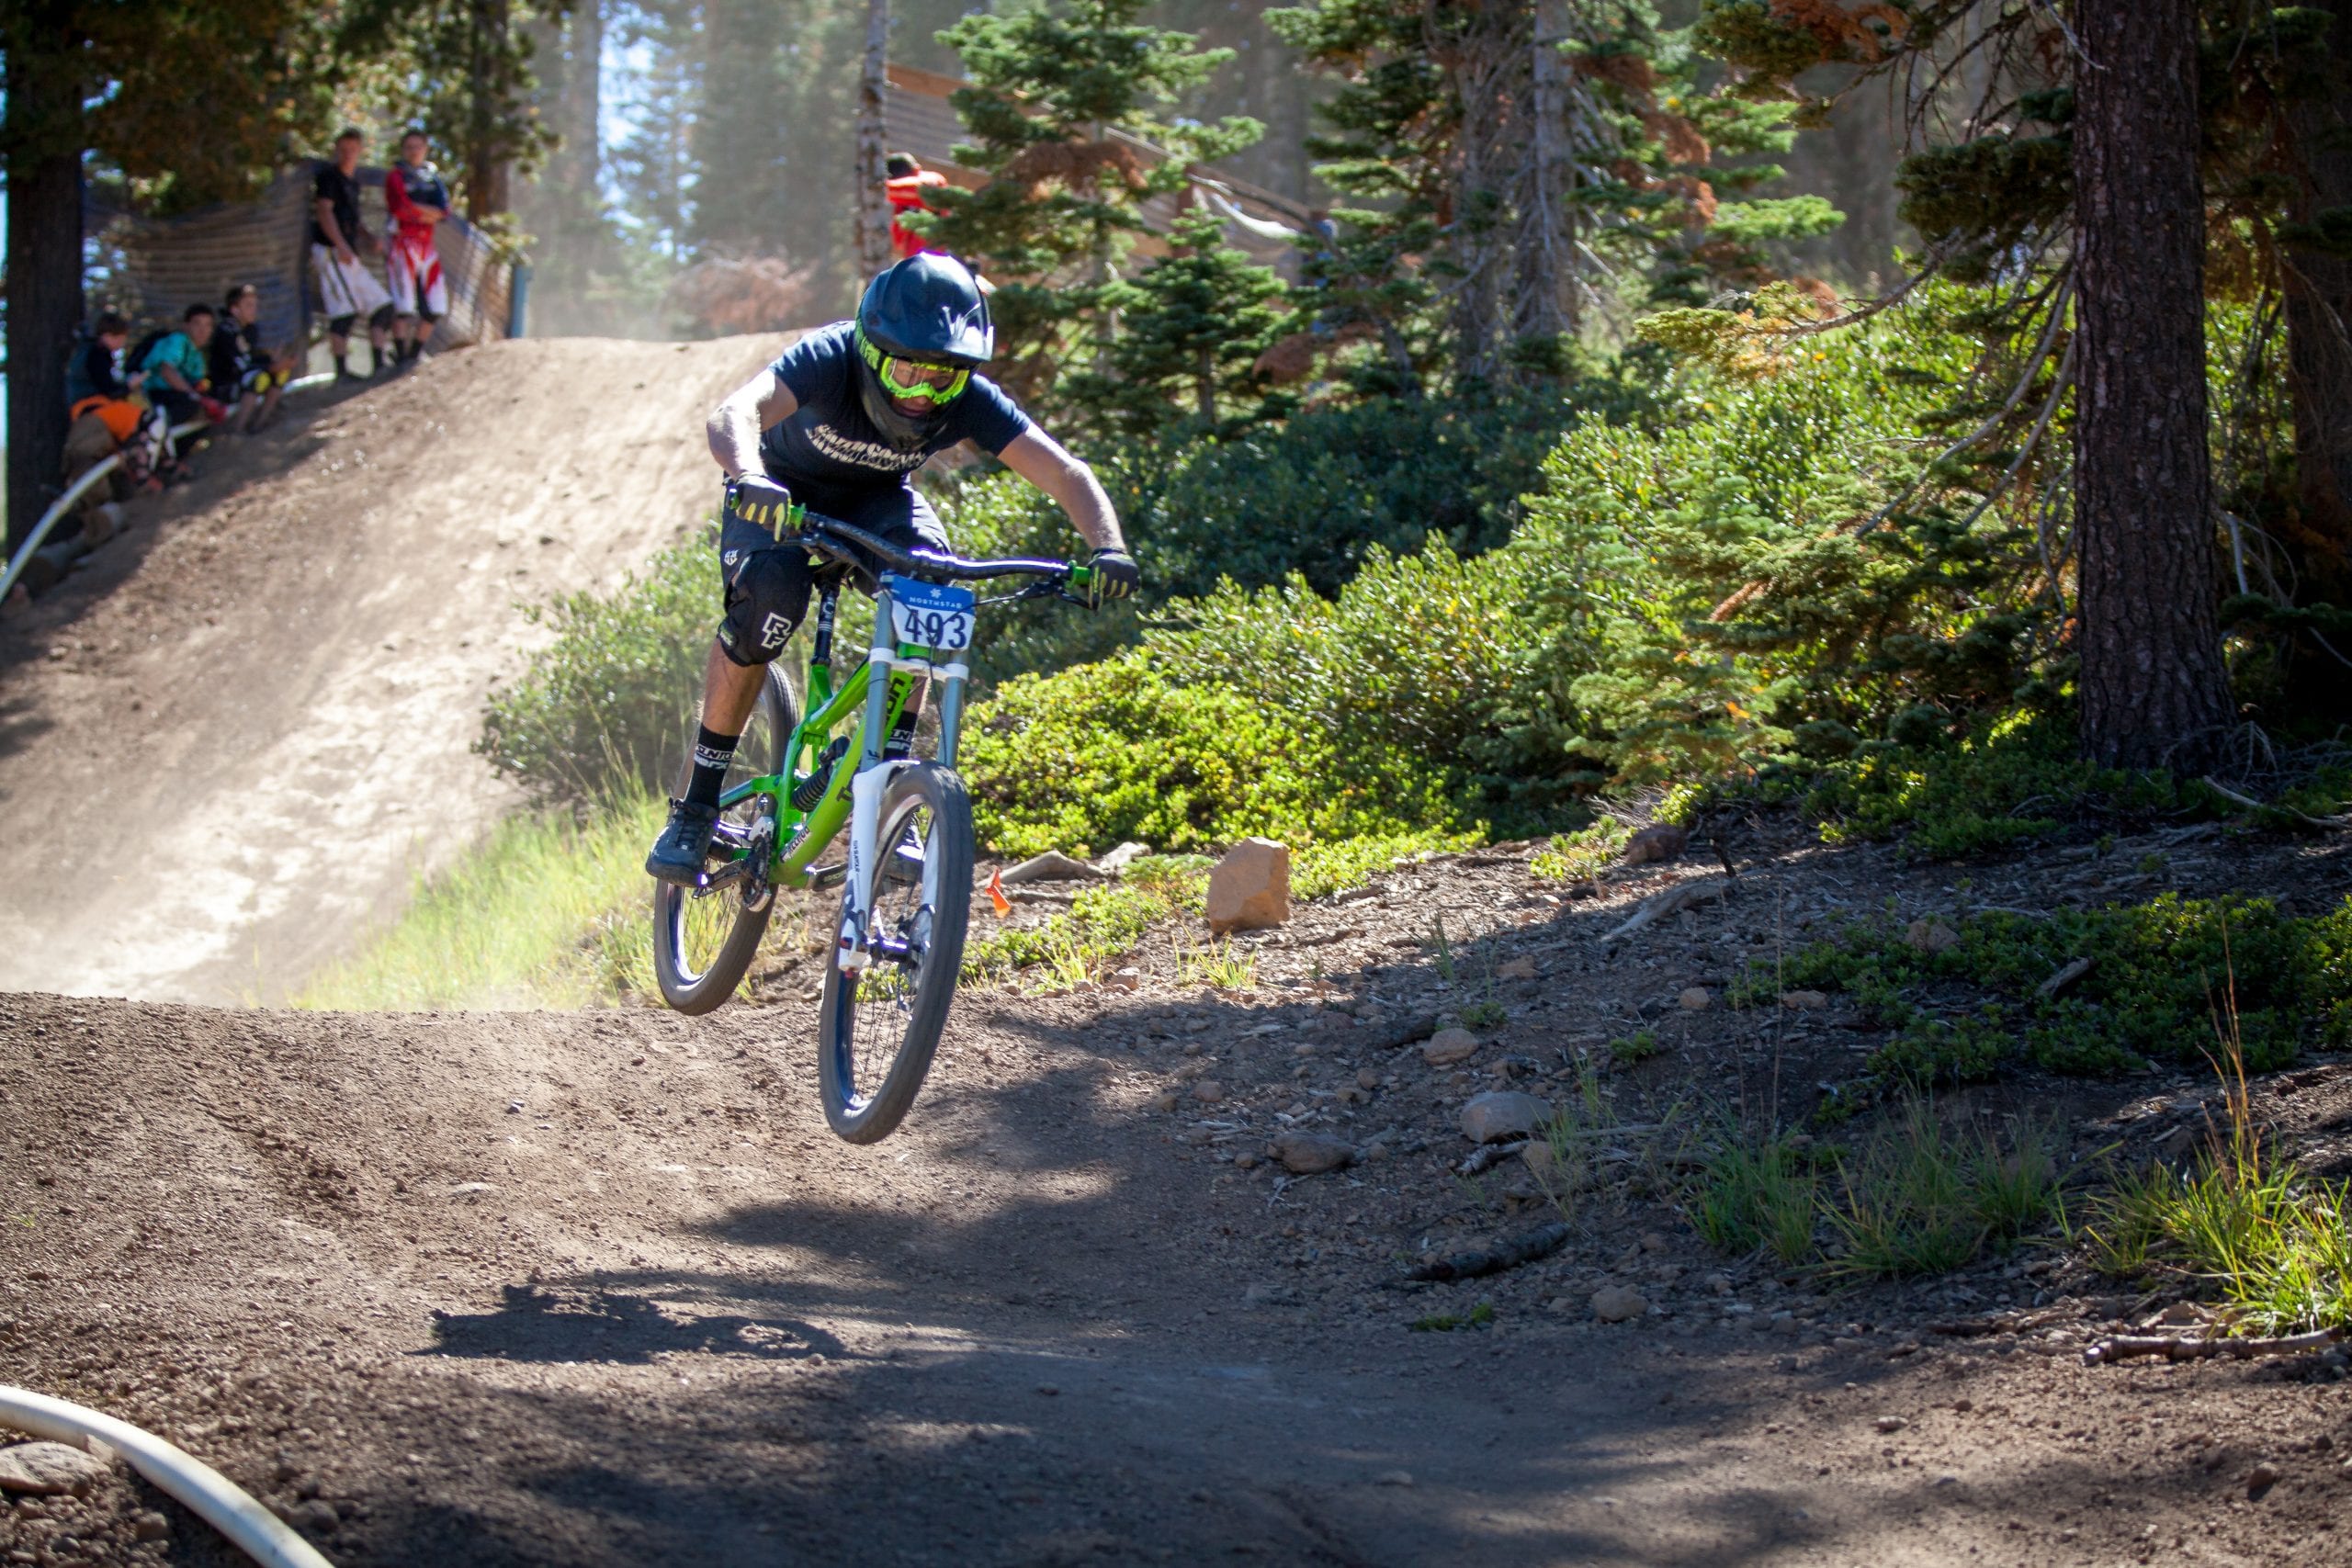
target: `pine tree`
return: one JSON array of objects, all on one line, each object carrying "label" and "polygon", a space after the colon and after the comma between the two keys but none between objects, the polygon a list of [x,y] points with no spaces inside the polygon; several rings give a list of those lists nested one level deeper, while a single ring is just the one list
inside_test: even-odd
[{"label": "pine tree", "polygon": [[[2202,373],[2208,294],[2288,301],[2290,322],[2297,296],[2314,303],[2325,285],[2294,260],[2299,241],[2326,254],[2327,189],[2352,194],[2352,174],[2326,157],[2346,82],[2339,10],[2230,0],[2078,0],[2064,12],[2036,0],[1928,0],[1902,8],[1793,0],[1707,0],[1697,38],[1736,67],[1740,95],[1801,100],[1802,118],[1823,111],[1795,86],[1798,73],[1826,62],[1845,65],[1856,83],[1899,70],[1948,85],[1916,103],[1913,150],[1897,173],[1902,214],[1929,243],[1927,266],[1984,288],[1984,362],[1973,385],[1996,389],[1950,411],[1970,431],[1939,468],[1944,485],[1981,492],[1984,508],[2023,492],[2038,472],[2055,492],[2058,457],[2043,448],[2072,443],[2073,547],[2052,587],[2078,589],[2073,650],[2081,656],[2081,743],[2089,756],[2189,769],[2210,761],[2234,716],[2222,669],[2216,609],[2220,512],[2269,522],[2251,541],[2284,543],[2289,557],[2231,610],[2243,625],[2273,625],[2283,661],[2324,664],[2327,699],[2341,706],[2346,685],[2318,628],[2339,613],[2310,599],[2340,583],[2352,520],[2283,494],[2268,452],[2241,462],[2242,436],[2222,446],[2222,485],[2209,472]],[[2326,489],[2333,455],[2326,408],[2352,401],[2352,357],[2290,378],[2298,467]],[[2079,72],[2095,28],[2130,69]],[[2268,339],[2256,333],[2239,382],[2257,385]],[[2324,308],[2305,317],[2307,348],[2330,318]],[[2055,551],[2070,543],[2062,520],[2043,518]],[[2286,581],[2304,584],[2301,606],[2272,597]],[[2230,422],[2267,417],[2256,396]]]},{"label": "pine tree", "polygon": [[1277,273],[1226,242],[1222,220],[1195,206],[1180,216],[1172,227],[1170,254],[1104,291],[1103,305],[1118,313],[1119,331],[1109,350],[1106,372],[1073,371],[1060,384],[1060,398],[1109,432],[1131,438],[1155,436],[1180,425],[1207,433],[1274,412],[1251,367],[1288,314],[1280,301],[1286,289]]},{"label": "pine tree", "polygon": [[1716,166],[1714,153],[1784,150],[1786,109],[1699,95],[1651,6],[1637,0],[1571,7],[1551,0],[1485,5],[1458,0],[1324,0],[1266,15],[1270,27],[1340,85],[1317,109],[1330,131],[1309,140],[1321,178],[1364,205],[1333,212],[1334,230],[1307,275],[1331,290],[1325,323],[1370,329],[1382,350],[1356,373],[1369,386],[1419,387],[1435,370],[1473,384],[1561,371],[1598,278],[1615,267],[1649,272],[1656,297],[1692,300],[1715,278],[1765,276],[1758,246],[1772,238],[1834,226],[1838,215],[1816,197],[1718,209],[1718,187],[1747,187],[1779,175],[1772,165]]},{"label": "pine tree", "polygon": [[[483,225],[508,213],[512,205],[511,180],[537,170],[557,138],[537,116],[531,61],[531,12],[507,0],[354,0],[340,16],[335,48],[344,56],[385,60],[386,108],[396,121],[417,125],[456,155],[455,185],[471,221]],[[548,14],[560,14],[564,0],[548,0]]]},{"label": "pine tree", "polygon": [[[1023,397],[1046,396],[1064,364],[1087,359],[1103,370],[1115,336],[1112,296],[1127,255],[1148,227],[1141,208],[1154,197],[1183,189],[1188,164],[1227,156],[1255,141],[1262,131],[1257,121],[1230,116],[1213,125],[1164,120],[1159,111],[1197,85],[1232,52],[1198,50],[1192,36],[1138,23],[1147,0],[1070,0],[1067,6],[966,17],[938,36],[960,56],[972,84],[951,99],[972,140],[957,149],[958,161],[992,177],[978,193],[944,192],[944,213],[924,224],[933,242],[974,262],[999,286],[992,302],[999,339],[997,376]],[[1169,155],[1156,162],[1137,142],[1154,143]]]}]

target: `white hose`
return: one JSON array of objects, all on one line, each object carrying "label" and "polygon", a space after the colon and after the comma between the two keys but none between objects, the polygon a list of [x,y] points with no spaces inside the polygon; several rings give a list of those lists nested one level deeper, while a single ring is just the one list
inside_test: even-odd
[{"label": "white hose", "polygon": [[123,1421],[83,1406],[8,1385],[0,1385],[0,1423],[47,1439],[73,1443],[96,1437],[119,1450],[145,1478],[211,1524],[221,1535],[265,1568],[334,1568],[330,1562],[247,1494],[214,1470],[153,1435]]}]

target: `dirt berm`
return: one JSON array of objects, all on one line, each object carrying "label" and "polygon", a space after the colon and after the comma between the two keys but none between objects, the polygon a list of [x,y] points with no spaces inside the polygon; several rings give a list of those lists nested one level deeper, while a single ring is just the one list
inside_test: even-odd
[{"label": "dirt berm", "polygon": [[518,649],[538,633],[517,608],[574,588],[609,584],[680,531],[716,493],[699,429],[710,404],[776,348],[776,338],[737,338],[682,345],[579,339],[512,342],[428,361],[403,379],[336,400],[304,402],[278,431],[203,453],[201,479],[161,502],[135,502],[127,534],[93,557],[91,568],[0,631],[0,987],[207,1001],[279,998],[400,904],[413,882],[474,841],[512,798],[469,748],[489,686],[516,670]]}]

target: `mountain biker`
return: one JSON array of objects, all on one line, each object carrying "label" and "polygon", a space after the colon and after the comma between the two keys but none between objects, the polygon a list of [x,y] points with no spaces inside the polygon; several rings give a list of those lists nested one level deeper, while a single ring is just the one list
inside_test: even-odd
[{"label": "mountain biker", "polygon": [[874,277],[854,318],[809,333],[718,405],[706,425],[710,449],[727,478],[720,542],[725,612],[707,660],[706,686],[689,782],[645,863],[655,878],[692,886],[702,870],[718,818],[720,785],[758,696],[765,667],[781,650],[806,613],[813,564],[804,547],[776,542],[794,501],[901,547],[947,551],[944,531],[910,477],[931,456],[968,438],[1057,502],[1092,549],[1092,602],[1133,594],[1140,581],[1109,499],[1092,470],[1035,425],[1000,388],[975,371],[993,355],[993,331],[986,299],[974,275],[956,258],[930,252],[900,261]]}]

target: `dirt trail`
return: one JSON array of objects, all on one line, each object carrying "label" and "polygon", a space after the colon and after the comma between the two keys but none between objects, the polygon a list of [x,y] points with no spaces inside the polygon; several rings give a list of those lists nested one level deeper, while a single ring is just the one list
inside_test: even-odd
[{"label": "dirt trail", "polygon": [[[1088,1563],[2052,1565],[2342,1563],[2351,1436],[2341,1384],[2306,1362],[2082,1365],[2080,1345],[2131,1306],[2081,1299],[2047,1264],[2010,1258],[1916,1286],[1827,1292],[1708,1252],[1661,1201],[1588,1202],[1568,1249],[1510,1275],[1406,1292],[1396,1259],[1543,1222],[1547,1204],[1447,1174],[1466,1145],[1447,1128],[1476,1072],[1537,1085],[1525,1058],[1679,984],[1718,935],[1744,943],[1838,881],[1878,879],[1898,902],[1939,896],[1932,871],[1903,877],[1868,852],[1746,872],[1739,898],[1637,944],[1597,942],[1669,867],[1584,904],[1552,900],[1510,856],[1467,857],[1404,872],[1371,894],[1302,909],[1284,949],[1262,947],[1261,991],[967,997],[909,1128],[872,1150],[837,1144],[814,1105],[808,1008],[736,1006],[698,1022],[650,1012],[340,1016],[0,996],[0,1378],[82,1399],[173,1435],[288,1513],[344,1564]],[[1536,992],[1468,1071],[1423,1066],[1419,1048],[1354,1047],[1317,986],[1412,1003],[1445,990],[1426,956],[1389,957],[1446,908],[1463,964],[1523,954]],[[223,1561],[200,1525],[127,1483],[90,1502],[0,1517],[9,1561],[205,1563]],[[2264,1112],[2335,1147],[2352,1125],[2352,1070],[2325,1062],[2263,1091]],[[1389,1155],[1299,1181],[1238,1158],[1282,1124],[1320,1126]],[[1716,1012],[1670,1026],[1658,1073],[1740,1072],[1755,1042]],[[1586,1300],[1600,1280],[1636,1283],[1653,1305],[1637,1322],[1599,1323]],[[2007,1305],[2019,1331],[1945,1337],[1931,1324]],[[1849,1047],[1834,1022],[1789,1044],[1792,1074]],[[1492,1323],[1446,1333],[1411,1327],[1486,1302]],[[2126,1107],[2102,1139],[2160,1129]],[[139,1507],[161,1511],[159,1540],[131,1542]],[[2295,863],[2330,884],[2346,869],[2333,854]]]},{"label": "dirt trail", "polygon": [[489,685],[510,676],[534,631],[514,608],[572,588],[607,584],[669,539],[710,500],[710,468],[697,434],[706,410],[776,344],[747,338],[680,345],[574,340],[511,342],[428,361],[405,378],[301,413],[270,434],[202,454],[203,478],[164,501],[135,505],[131,527],[70,583],[0,629],[0,987],[217,1002],[280,998],[402,899],[413,879],[473,841],[512,800],[469,748]]}]

